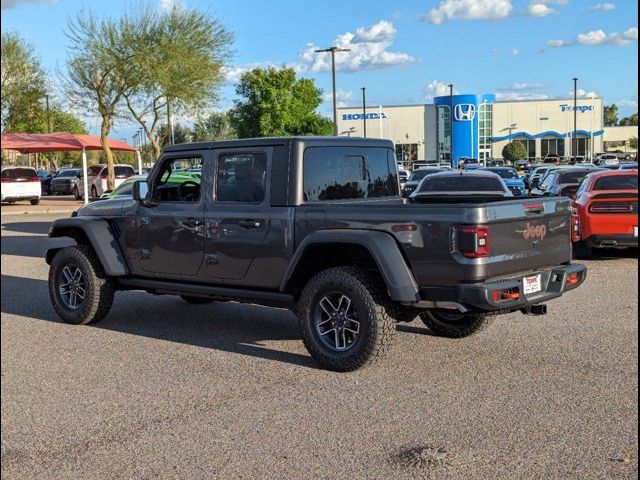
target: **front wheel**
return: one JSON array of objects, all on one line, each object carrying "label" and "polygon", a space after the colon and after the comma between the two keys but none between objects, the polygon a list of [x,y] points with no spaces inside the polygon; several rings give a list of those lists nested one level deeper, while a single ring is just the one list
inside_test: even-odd
[{"label": "front wheel", "polygon": [[112,280],[105,273],[92,248],[83,244],[65,248],[57,252],[52,261],[49,273],[49,290],[51,301],[56,312],[65,322],[78,325],[82,325],[97,322],[106,316],[112,305],[114,297],[114,288]]},{"label": "front wheel", "polygon": [[31,199],[30,202],[31,205],[38,205],[40,203],[40,199],[38,198],[36,199]]},{"label": "front wheel", "polygon": [[390,348],[395,332],[395,324],[386,307],[389,302],[384,285],[376,276],[355,267],[336,267],[320,272],[311,279],[305,287],[300,298],[297,311],[301,325],[304,344],[314,359],[322,366],[331,370],[343,372],[355,370],[378,359]]},{"label": "front wheel", "polygon": [[440,336],[450,338],[462,338],[467,337],[479,332],[484,329],[491,323],[493,316],[485,313],[463,313],[453,310],[438,310],[434,309],[425,311],[420,313],[420,317],[424,324],[434,333]]}]

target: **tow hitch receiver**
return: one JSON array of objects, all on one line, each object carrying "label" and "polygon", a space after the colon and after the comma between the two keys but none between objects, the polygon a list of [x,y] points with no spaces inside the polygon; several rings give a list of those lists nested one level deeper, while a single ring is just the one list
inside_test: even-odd
[{"label": "tow hitch receiver", "polygon": [[547,305],[545,304],[539,304],[537,305],[531,305],[521,309],[521,312],[526,315],[546,315],[547,313]]}]

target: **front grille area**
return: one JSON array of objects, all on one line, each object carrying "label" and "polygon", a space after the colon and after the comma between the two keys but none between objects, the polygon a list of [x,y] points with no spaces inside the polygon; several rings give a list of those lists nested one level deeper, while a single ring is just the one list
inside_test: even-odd
[{"label": "front grille area", "polygon": [[510,186],[509,189],[515,197],[516,196],[521,196],[524,192],[523,188],[514,186]]}]

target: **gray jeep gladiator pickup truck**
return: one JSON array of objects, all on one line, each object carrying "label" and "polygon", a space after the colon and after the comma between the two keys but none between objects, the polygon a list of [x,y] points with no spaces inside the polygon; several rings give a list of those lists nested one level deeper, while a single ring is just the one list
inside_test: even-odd
[{"label": "gray jeep gladiator pickup truck", "polygon": [[185,302],[236,301],[290,308],[298,316],[305,345],[318,364],[337,371],[352,371],[378,358],[391,345],[396,322],[411,321],[418,315],[431,331],[447,337],[464,337],[483,329],[495,314],[518,311],[531,315],[547,313],[545,303],[584,283],[586,267],[571,263],[570,200],[563,198],[523,199],[492,197],[434,196],[412,204],[401,198],[393,143],[385,140],[329,137],[295,137],[184,144],[166,148],[146,180],[133,182],[131,198],[100,200],[82,207],[70,217],[54,221],[48,236],[73,238],[78,245],[47,250],[50,295],[55,310],[63,320],[76,324],[94,323],[107,315],[117,290],[136,290],[180,296]]}]

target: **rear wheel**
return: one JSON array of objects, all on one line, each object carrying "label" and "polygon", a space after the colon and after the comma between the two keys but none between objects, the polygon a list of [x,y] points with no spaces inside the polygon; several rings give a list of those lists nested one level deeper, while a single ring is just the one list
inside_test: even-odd
[{"label": "rear wheel", "polygon": [[114,297],[114,288],[112,280],[105,273],[97,257],[91,248],[83,244],[65,248],[56,253],[51,263],[49,274],[49,292],[54,309],[65,322],[79,325],[97,322],[106,316],[112,305]]},{"label": "rear wheel", "polygon": [[580,259],[587,260],[593,258],[593,248],[583,241],[579,241],[574,243],[573,244],[573,255],[576,259]]},{"label": "rear wheel", "polygon": [[38,205],[40,203],[40,199],[38,198],[36,199],[31,199],[30,202],[31,205]]},{"label": "rear wheel", "polygon": [[463,313],[453,310],[435,310],[426,310],[420,313],[420,317],[423,322],[431,331],[440,336],[451,338],[463,338],[479,332],[484,329],[491,323],[493,316],[485,313]]},{"label": "rear wheel", "polygon": [[214,302],[215,300],[203,297],[202,297],[182,295],[179,297],[187,303],[192,304],[206,304]]},{"label": "rear wheel", "polygon": [[[79,195],[79,190],[77,186],[74,186],[73,191],[74,198],[77,200],[80,200],[81,198],[80,193]],[[56,193],[57,196],[60,193]]]},{"label": "rear wheel", "polygon": [[307,283],[300,297],[297,311],[301,324],[303,340],[312,357],[325,368],[336,371],[353,371],[378,359],[390,348],[395,332],[395,324],[386,307],[390,302],[381,281],[370,273],[355,267],[338,267],[328,269],[317,274]]},{"label": "rear wheel", "polygon": [[92,186],[91,189],[91,198],[95,200],[96,198],[97,200],[98,196],[97,190],[95,186]]}]

